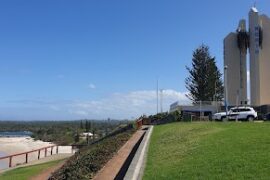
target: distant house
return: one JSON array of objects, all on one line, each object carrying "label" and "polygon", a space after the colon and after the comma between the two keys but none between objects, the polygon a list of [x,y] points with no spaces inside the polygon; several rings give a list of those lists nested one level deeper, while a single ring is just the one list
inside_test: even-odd
[{"label": "distant house", "polygon": [[90,132],[83,132],[85,133],[81,133],[81,137],[86,138],[87,138],[88,135],[89,138],[93,138],[93,134]]}]

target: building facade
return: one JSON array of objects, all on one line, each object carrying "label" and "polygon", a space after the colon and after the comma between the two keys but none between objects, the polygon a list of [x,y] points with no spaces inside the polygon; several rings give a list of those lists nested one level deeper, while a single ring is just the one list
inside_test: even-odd
[{"label": "building facade", "polygon": [[270,104],[270,83],[268,83],[270,79],[270,19],[265,15],[260,15],[257,9],[254,6],[249,13],[249,23],[248,27],[249,31],[247,31],[246,20],[241,20],[238,27],[236,32],[230,33],[225,37],[224,42],[224,66],[227,69],[225,75],[227,76],[223,78],[227,80],[225,84],[227,91],[226,96],[227,103],[231,106],[235,106],[240,105],[247,104],[248,100],[247,95],[247,54],[249,54],[250,65],[249,69],[250,75],[250,104],[254,106],[259,106],[267,104]]},{"label": "building facade", "polygon": [[270,78],[270,19],[265,15],[259,15],[257,8],[252,8],[249,13],[249,25],[250,33],[249,31],[250,41],[249,49],[250,53],[250,83],[251,87],[250,91],[251,95],[251,105],[256,105],[254,106],[270,104],[270,82],[269,84]]}]

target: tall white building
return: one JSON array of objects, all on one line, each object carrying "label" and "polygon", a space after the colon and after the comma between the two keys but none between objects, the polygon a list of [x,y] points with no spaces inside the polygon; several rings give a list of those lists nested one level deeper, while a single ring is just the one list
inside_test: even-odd
[{"label": "tall white building", "polygon": [[251,105],[261,105],[270,104],[270,18],[265,15],[259,15],[257,8],[252,8],[249,13],[249,26],[250,32],[249,31],[250,42],[250,73],[251,95]]},{"label": "tall white building", "polygon": [[236,105],[245,104],[247,100],[247,67],[246,63],[247,59],[247,50],[249,50],[250,62],[250,99],[250,104],[256,106],[270,104],[270,19],[265,15],[259,15],[258,10],[254,7],[252,7],[249,13],[249,23],[248,27],[249,31],[246,30],[246,20],[241,20],[237,29],[236,33],[231,33],[225,37],[224,42],[224,66],[227,66],[227,96],[228,104],[233,106]]},{"label": "tall white building", "polygon": [[226,88],[228,92],[227,91],[228,98],[227,96],[228,104],[231,105],[237,105],[246,104],[247,100],[247,49],[240,46],[238,41],[239,37],[239,33],[247,33],[246,30],[246,22],[245,20],[241,20],[237,29],[237,32],[233,33],[233,32],[227,35],[224,40],[224,66],[227,66],[227,88]]}]

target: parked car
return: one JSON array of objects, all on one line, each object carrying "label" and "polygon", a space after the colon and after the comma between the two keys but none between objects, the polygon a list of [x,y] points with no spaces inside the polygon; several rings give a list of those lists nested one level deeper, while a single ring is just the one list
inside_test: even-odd
[{"label": "parked car", "polygon": [[263,116],[263,120],[270,120],[270,113],[268,113]]},{"label": "parked car", "polygon": [[[252,121],[258,117],[257,112],[251,107],[233,107],[235,108],[231,108],[228,112],[228,119],[231,120],[245,120]],[[226,112],[219,112],[221,113],[216,113],[213,115],[213,119],[218,120],[219,120],[223,121],[226,117]]]}]

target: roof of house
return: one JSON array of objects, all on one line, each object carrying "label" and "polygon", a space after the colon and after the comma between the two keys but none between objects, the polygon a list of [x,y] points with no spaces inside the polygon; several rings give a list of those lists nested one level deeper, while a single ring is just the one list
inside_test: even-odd
[{"label": "roof of house", "polygon": [[82,134],[82,135],[86,136],[89,135],[87,136],[92,136],[94,135],[90,132],[85,132],[83,133]]}]

